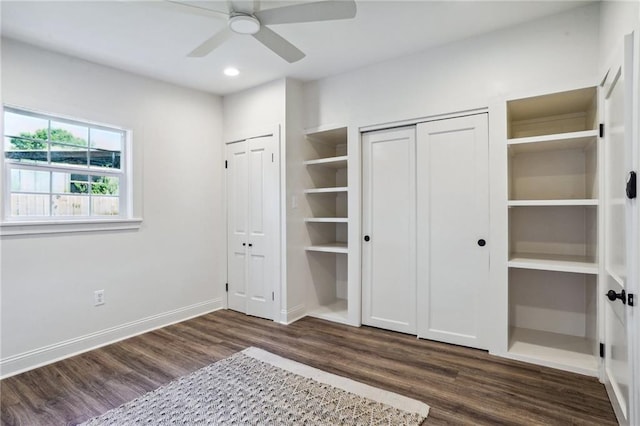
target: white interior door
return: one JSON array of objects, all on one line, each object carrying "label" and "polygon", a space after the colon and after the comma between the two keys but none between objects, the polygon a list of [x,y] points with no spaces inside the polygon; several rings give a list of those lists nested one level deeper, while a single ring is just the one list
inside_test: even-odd
[{"label": "white interior door", "polygon": [[227,162],[228,250],[228,308],[251,315],[270,319],[274,319],[274,297],[277,269],[279,198],[277,140],[272,136],[265,136],[227,145]]},{"label": "white interior door", "polygon": [[415,183],[416,179],[415,138],[415,126],[403,128],[371,132],[363,135],[363,223],[362,262],[362,320],[364,324],[416,335],[416,243],[415,222],[416,206]]},{"label": "white interior door", "polygon": [[227,300],[229,308],[247,314],[247,290],[248,282],[247,259],[248,219],[249,212],[248,205],[248,166],[247,141],[242,141],[226,145],[227,168],[226,173],[227,215],[227,273],[228,287]]},{"label": "white interior door", "polygon": [[[611,296],[633,293],[633,282],[629,280],[630,266],[637,264],[637,252],[632,251],[632,241],[628,238],[632,222],[632,214],[638,214],[636,200],[632,203],[626,196],[626,177],[633,166],[632,151],[631,124],[633,119],[631,114],[633,37],[629,36],[625,40],[624,50],[616,56],[609,70],[603,87],[605,127],[604,144],[604,214],[605,230],[603,293],[611,291]],[[634,424],[630,418],[630,406],[632,391],[632,367],[630,362],[633,358],[631,339],[632,309],[622,298],[611,300],[603,294],[604,300],[604,320],[605,346],[604,373],[605,385],[620,424]]]},{"label": "white interior door", "polygon": [[418,333],[419,337],[472,347],[486,349],[483,315],[489,307],[484,302],[489,282],[489,252],[487,239],[489,227],[488,125],[486,113],[469,116],[429,122],[419,124],[417,130],[417,173],[418,243],[417,249],[418,269]]}]

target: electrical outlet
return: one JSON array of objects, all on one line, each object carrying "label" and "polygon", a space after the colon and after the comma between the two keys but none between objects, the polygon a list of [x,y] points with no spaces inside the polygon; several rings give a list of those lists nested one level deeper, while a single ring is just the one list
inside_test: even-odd
[{"label": "electrical outlet", "polygon": [[105,301],[104,290],[97,290],[95,291],[94,292],[94,306],[97,306],[105,304]]}]

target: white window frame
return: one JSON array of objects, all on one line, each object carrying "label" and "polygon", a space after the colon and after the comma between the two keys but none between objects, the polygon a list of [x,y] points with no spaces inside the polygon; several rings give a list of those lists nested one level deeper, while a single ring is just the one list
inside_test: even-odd
[{"label": "white window frame", "polygon": [[[132,137],[132,131],[118,126],[99,123],[89,120],[68,117],[56,114],[32,110],[27,108],[4,104],[1,109],[3,126],[2,131],[3,140],[1,168],[3,200],[0,206],[1,219],[0,224],[0,236],[98,231],[136,229],[140,227],[142,219],[133,217],[132,170],[132,157],[131,153]],[[6,110],[23,115],[77,125],[85,126],[96,129],[122,132],[124,136],[122,148],[120,155],[120,169],[103,168],[80,165],[71,165],[51,163],[35,164],[21,162],[5,158],[4,123],[4,115]],[[94,176],[111,176],[119,178],[119,214],[112,216],[11,216],[11,170],[33,170],[49,172],[56,172]]]}]

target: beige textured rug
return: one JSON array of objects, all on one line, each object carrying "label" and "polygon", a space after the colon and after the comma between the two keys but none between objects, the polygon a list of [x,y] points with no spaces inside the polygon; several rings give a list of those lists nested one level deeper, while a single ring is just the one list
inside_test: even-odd
[{"label": "beige textured rug", "polygon": [[243,351],[182,377],[100,416],[91,419],[82,424],[87,426],[104,425],[229,425],[419,425],[428,415],[429,407],[424,403],[316,369],[270,353],[257,348],[249,348]]}]

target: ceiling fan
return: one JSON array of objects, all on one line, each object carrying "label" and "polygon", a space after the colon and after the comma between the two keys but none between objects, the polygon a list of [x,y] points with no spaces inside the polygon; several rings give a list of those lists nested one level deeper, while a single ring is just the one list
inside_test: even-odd
[{"label": "ceiling fan", "polygon": [[291,64],[305,57],[305,53],[288,41],[269,28],[267,25],[348,19],[356,17],[356,5],[354,0],[333,0],[304,3],[261,10],[259,0],[251,2],[252,6],[249,10],[235,5],[240,2],[227,1],[229,12],[216,11],[189,3],[175,0],[166,0],[165,4],[183,7],[187,10],[197,14],[227,19],[227,27],[210,37],[187,55],[191,57],[204,57],[210,53],[235,34],[250,35],[279,56]]}]

